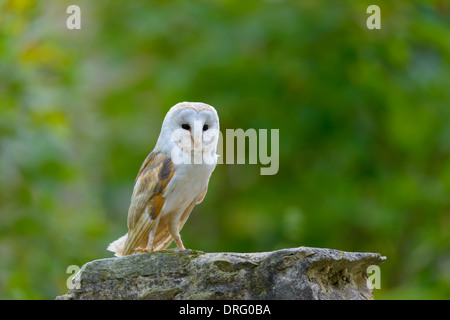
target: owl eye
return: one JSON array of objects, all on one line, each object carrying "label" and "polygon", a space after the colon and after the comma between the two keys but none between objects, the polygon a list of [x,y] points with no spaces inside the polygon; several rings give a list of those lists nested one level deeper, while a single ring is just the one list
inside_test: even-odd
[{"label": "owl eye", "polygon": [[208,125],[205,124],[203,127],[203,131],[209,130],[208,129]]},{"label": "owl eye", "polygon": [[182,124],[182,126],[181,127],[186,130],[190,130],[190,126],[187,124]]}]

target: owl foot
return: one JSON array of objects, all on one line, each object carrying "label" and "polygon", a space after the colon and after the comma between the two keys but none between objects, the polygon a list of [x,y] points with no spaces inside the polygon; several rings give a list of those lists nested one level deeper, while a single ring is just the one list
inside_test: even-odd
[{"label": "owl foot", "polygon": [[133,250],[133,254],[139,254],[141,253],[148,252],[147,250],[139,247]]},{"label": "owl foot", "polygon": [[152,244],[151,248],[143,248],[139,247],[134,250],[133,253],[133,254],[137,254],[149,252],[153,252],[154,251],[154,247]]},{"label": "owl foot", "polygon": [[143,248],[137,247],[139,248],[136,248],[133,252],[133,254],[138,254],[143,253],[151,251],[150,250]]}]

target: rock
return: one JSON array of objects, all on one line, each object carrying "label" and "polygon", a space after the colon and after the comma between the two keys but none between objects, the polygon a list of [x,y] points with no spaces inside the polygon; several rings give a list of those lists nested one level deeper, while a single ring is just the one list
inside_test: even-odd
[{"label": "rock", "polygon": [[77,288],[70,289],[68,293],[56,299],[193,299],[199,300],[208,299],[314,299],[373,299],[372,290],[367,287],[367,268],[372,265],[378,265],[386,259],[379,254],[346,252],[337,250],[303,247],[258,253],[206,253],[199,251],[170,249],[157,252],[145,253],[116,258],[99,259],[85,264],[73,280]]}]

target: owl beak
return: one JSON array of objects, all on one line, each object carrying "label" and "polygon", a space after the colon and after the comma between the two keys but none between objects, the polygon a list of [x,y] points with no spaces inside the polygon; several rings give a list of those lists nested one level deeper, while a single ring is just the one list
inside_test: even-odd
[{"label": "owl beak", "polygon": [[194,148],[195,151],[200,151],[202,148],[202,130],[203,126],[201,121],[195,121],[193,128],[193,132]]}]

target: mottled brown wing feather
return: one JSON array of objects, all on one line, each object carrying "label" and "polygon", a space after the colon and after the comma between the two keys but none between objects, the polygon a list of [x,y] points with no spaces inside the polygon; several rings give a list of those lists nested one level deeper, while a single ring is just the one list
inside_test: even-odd
[{"label": "mottled brown wing feather", "polygon": [[134,249],[143,244],[146,245],[146,241],[153,223],[160,213],[163,207],[165,201],[163,196],[170,181],[174,174],[174,170],[171,158],[161,153],[151,152],[145,160],[140,169],[136,179],[130,206],[128,213],[128,236],[124,246],[123,255],[128,255],[132,253]]}]

